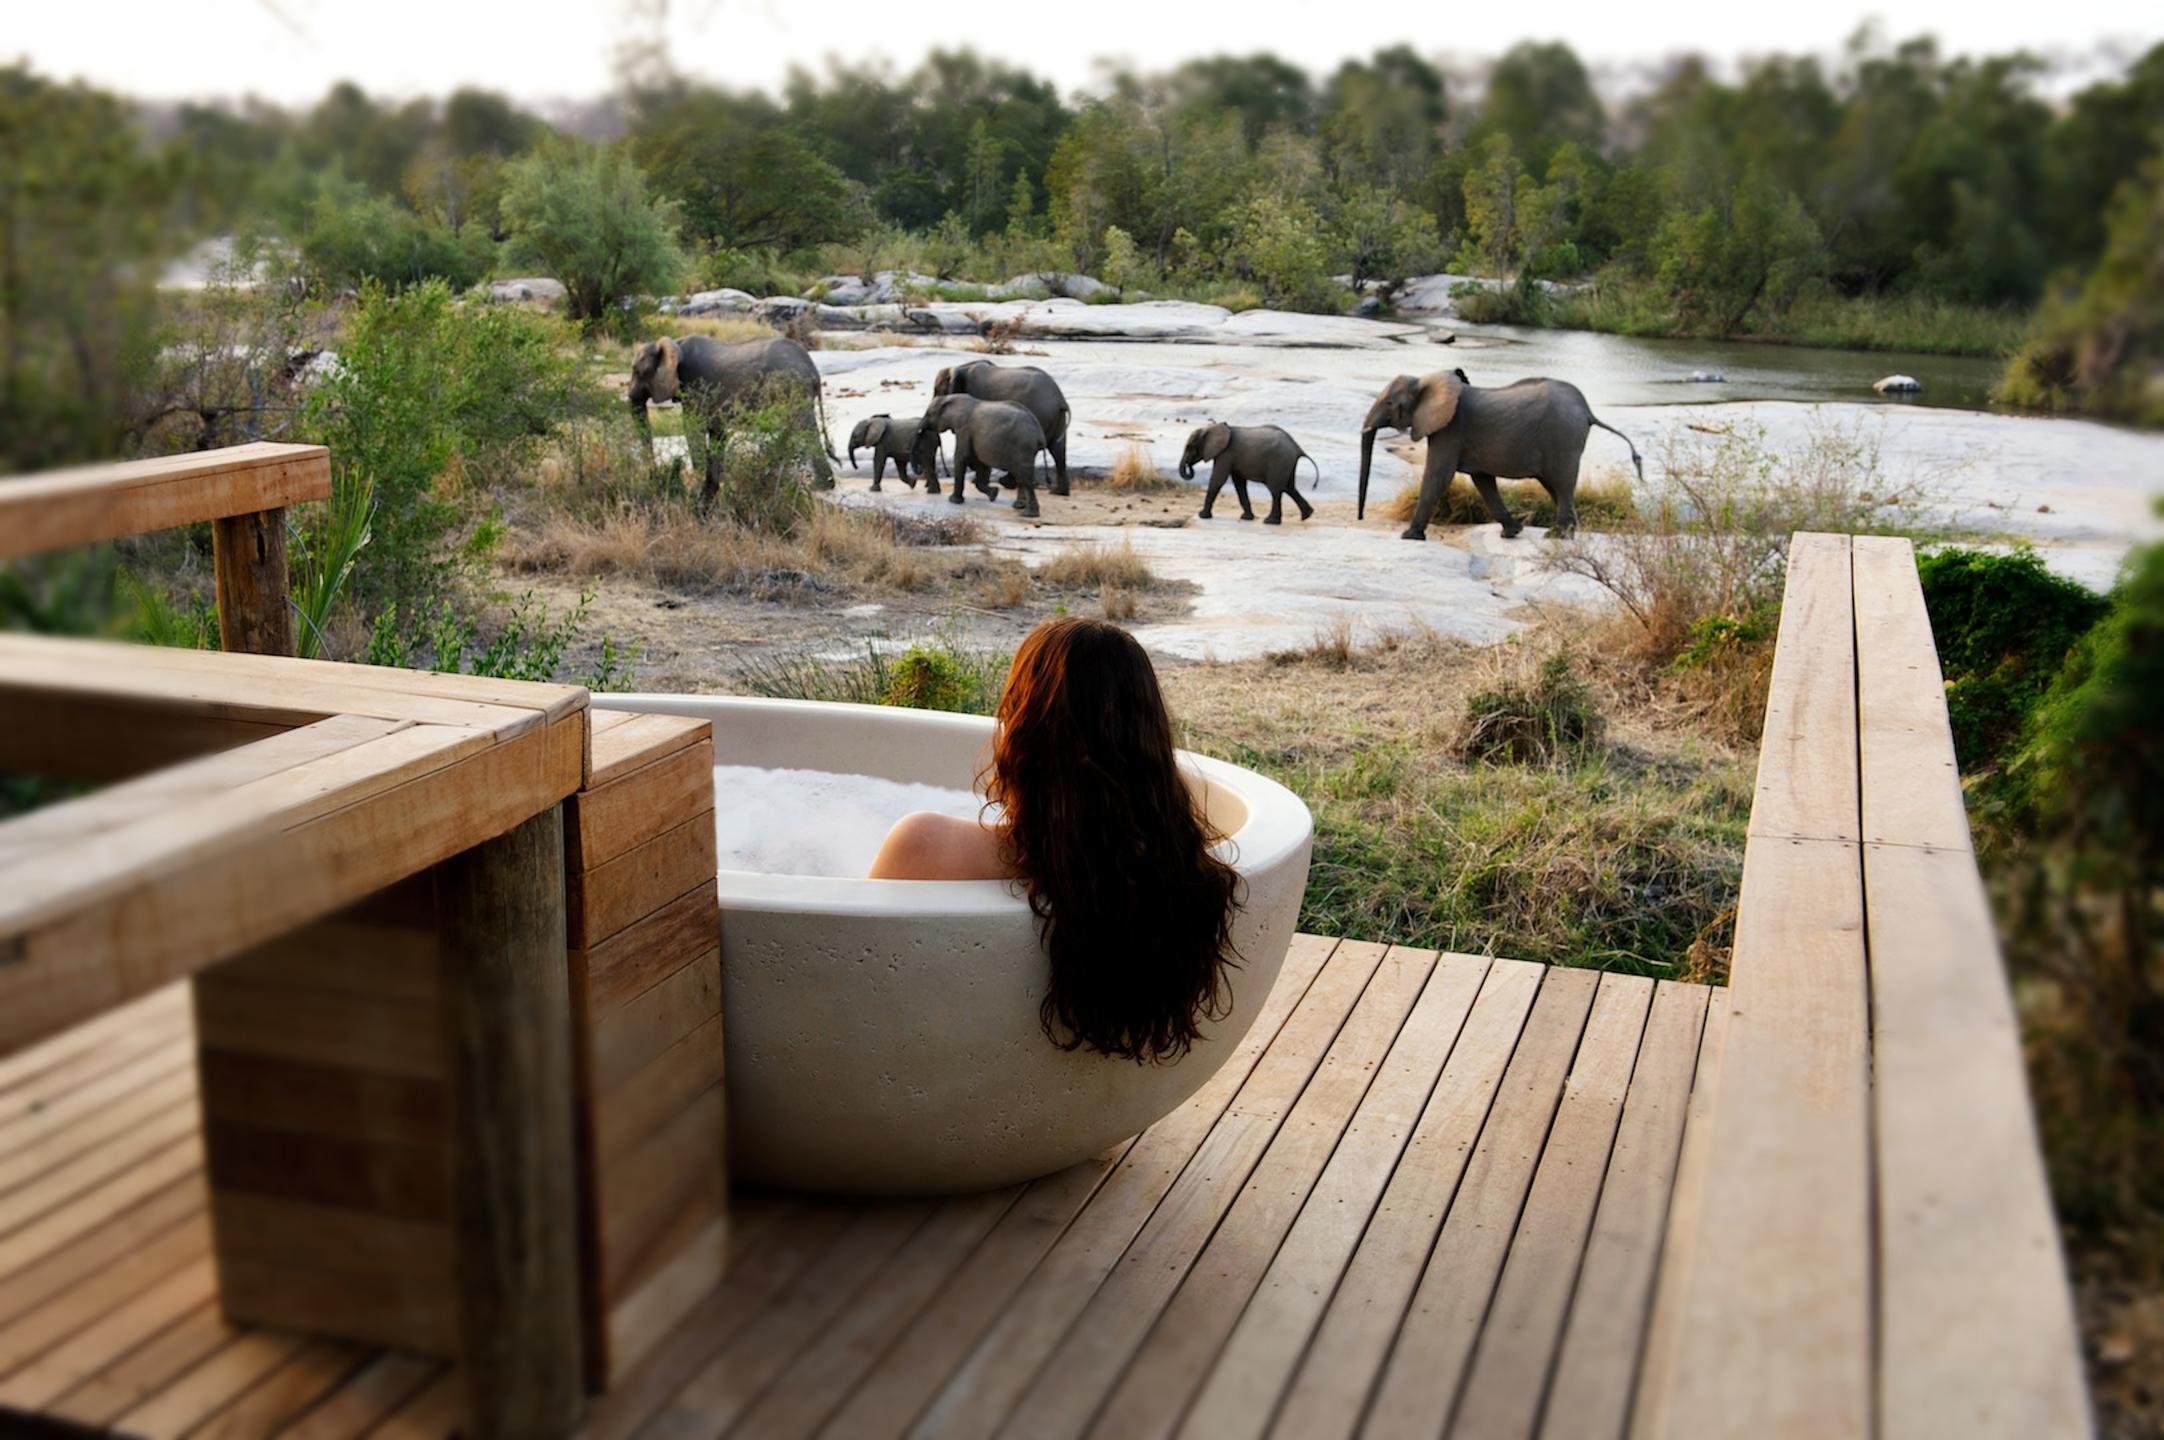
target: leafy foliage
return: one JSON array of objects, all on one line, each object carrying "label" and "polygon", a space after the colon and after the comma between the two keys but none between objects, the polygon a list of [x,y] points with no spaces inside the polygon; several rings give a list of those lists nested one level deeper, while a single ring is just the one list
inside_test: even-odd
[{"label": "leafy foliage", "polygon": [[1530,686],[1508,683],[1475,694],[1468,703],[1460,750],[1468,759],[1525,764],[1551,764],[1575,754],[1597,740],[1603,726],[1584,681],[1575,674],[1569,655],[1559,652],[1542,661],[1537,678]]},{"label": "leafy foliage", "polygon": [[475,221],[456,228],[431,220],[354,184],[326,181],[309,208],[296,242],[311,278],[329,290],[349,289],[371,280],[392,288],[405,288],[439,278],[455,290],[464,290],[488,274],[495,262],[497,248],[487,230]]},{"label": "leafy foliage", "polygon": [[591,322],[602,319],[617,305],[640,294],[672,289],[683,270],[674,235],[678,212],[675,202],[650,197],[644,176],[621,148],[560,141],[530,153],[510,165],[501,209],[511,234],[511,254],[521,262],[534,264],[566,286],[570,317]]}]

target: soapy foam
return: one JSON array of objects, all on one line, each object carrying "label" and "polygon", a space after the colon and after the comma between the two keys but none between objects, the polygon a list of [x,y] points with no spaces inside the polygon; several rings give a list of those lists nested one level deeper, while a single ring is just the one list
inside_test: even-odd
[{"label": "soapy foam", "polygon": [[905,814],[926,811],[975,818],[983,805],[980,797],[967,790],[895,781],[876,776],[815,770],[724,765],[715,767],[717,856],[719,870],[836,877],[865,877],[891,826]]}]

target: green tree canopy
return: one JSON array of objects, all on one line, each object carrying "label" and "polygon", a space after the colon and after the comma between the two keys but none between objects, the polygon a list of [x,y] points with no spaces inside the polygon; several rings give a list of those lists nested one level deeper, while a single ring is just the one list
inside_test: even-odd
[{"label": "green tree canopy", "polygon": [[683,267],[674,237],[677,215],[673,202],[650,196],[643,174],[620,147],[561,141],[531,152],[510,165],[502,207],[511,232],[512,253],[523,263],[531,263],[566,286],[571,318],[598,321],[623,299],[673,288]]}]

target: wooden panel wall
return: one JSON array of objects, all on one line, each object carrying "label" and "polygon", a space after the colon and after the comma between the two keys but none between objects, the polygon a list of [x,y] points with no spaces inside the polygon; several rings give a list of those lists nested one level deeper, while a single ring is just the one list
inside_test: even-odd
[{"label": "wooden panel wall", "polygon": [[589,1379],[599,1388],[613,1384],[722,1278],[728,1233],[712,744],[708,723],[671,717],[596,714],[592,783],[567,806],[566,845],[572,1002],[579,1039],[580,1141],[584,1154]]}]

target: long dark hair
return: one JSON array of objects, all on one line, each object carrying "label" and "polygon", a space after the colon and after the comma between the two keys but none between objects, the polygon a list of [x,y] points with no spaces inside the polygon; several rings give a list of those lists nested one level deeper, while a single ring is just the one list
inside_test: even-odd
[{"label": "long dark hair", "polygon": [[1169,718],[1153,668],[1141,646],[1116,624],[1071,617],[1047,621],[1023,640],[1001,697],[993,756],[985,780],[987,798],[1003,808],[1004,853],[1026,887],[1051,964],[1050,988],[1040,1010],[1044,1029],[1057,1044],[1145,1062],[1177,1059],[1194,1043],[1202,1024],[1227,1013],[1226,967],[1237,960],[1229,935],[1240,879],[1234,868],[1211,852],[1213,836],[1178,765]]}]

